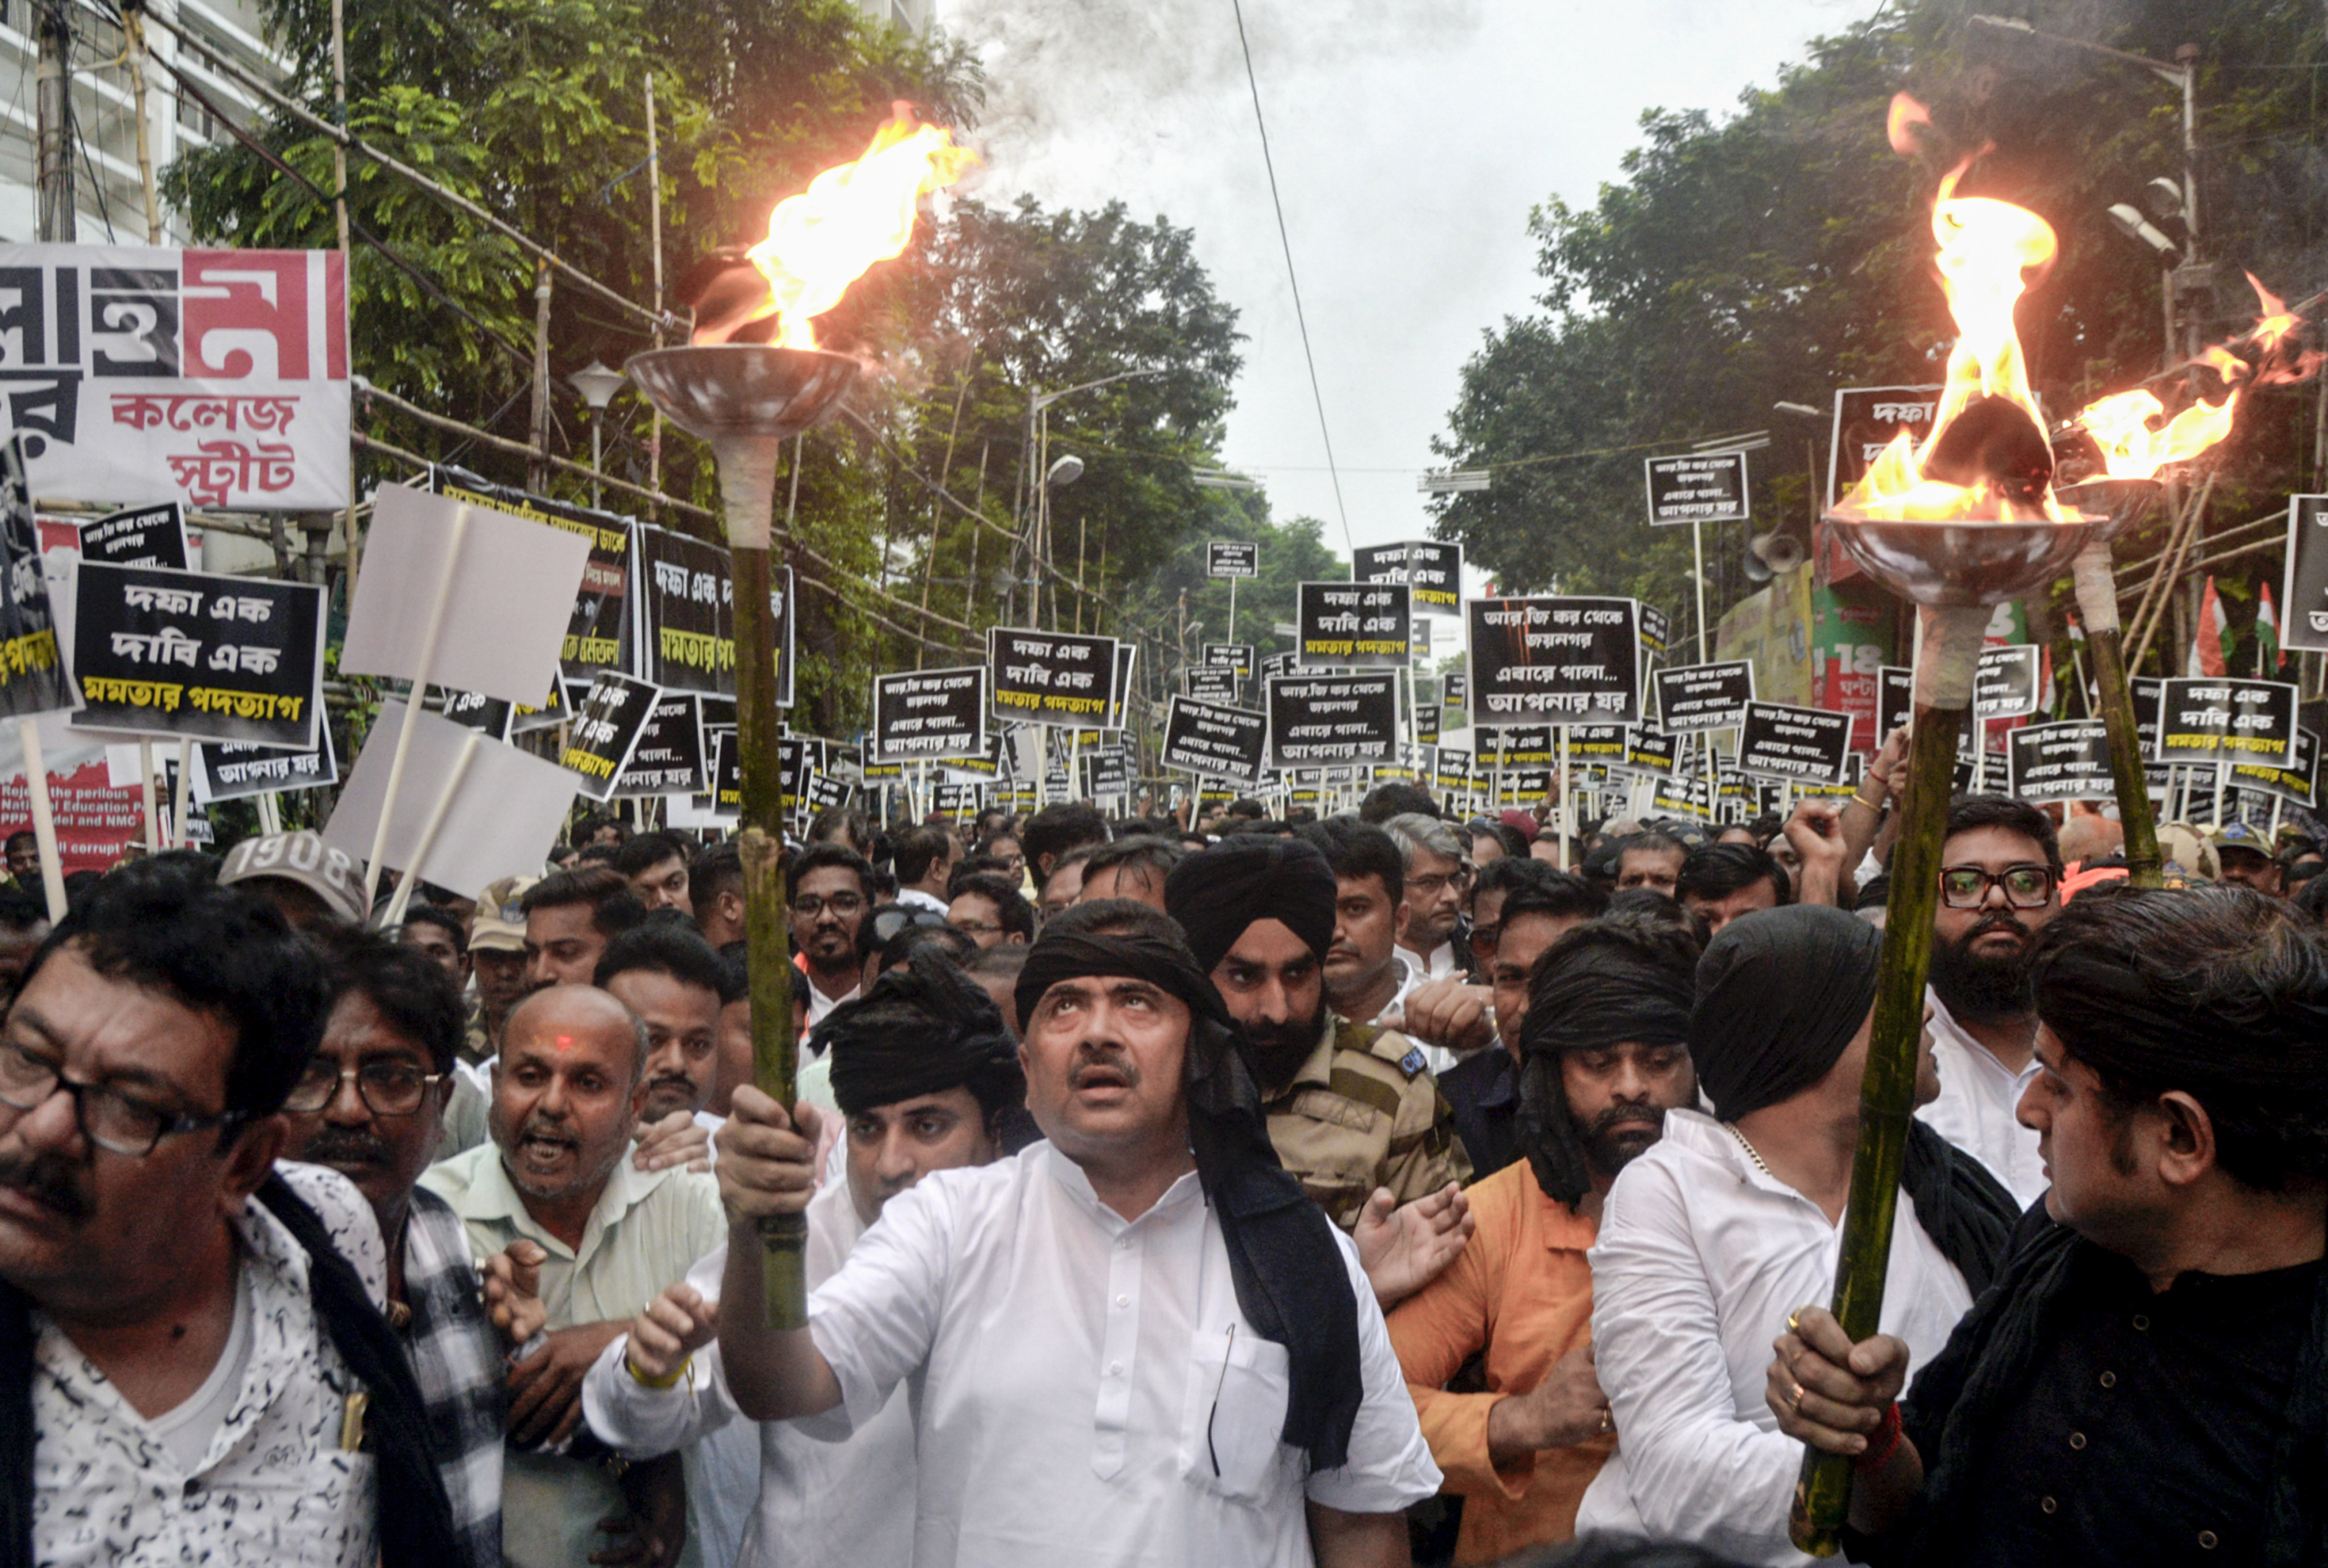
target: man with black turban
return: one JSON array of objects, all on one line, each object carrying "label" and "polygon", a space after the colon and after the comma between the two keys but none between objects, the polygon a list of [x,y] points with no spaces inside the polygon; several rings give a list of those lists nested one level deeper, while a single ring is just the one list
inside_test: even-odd
[{"label": "man with black turban", "polygon": [[[1576,1529],[1688,1542],[1758,1564],[1810,1563],[1788,1544],[1788,1519],[1802,1455],[1760,1396],[1772,1339],[1803,1305],[1831,1295],[1859,1123],[1882,934],[1851,914],[1826,905],[1789,905],[1732,921],[1712,938],[1698,967],[1687,1039],[1699,1082],[1715,1111],[1669,1110],[1662,1138],[1624,1169],[1607,1198],[1592,1252],[1592,1347],[1621,1444],[1584,1494]],[[2018,1210],[1978,1162],[1911,1120],[1881,1322],[1923,1358],[1935,1354],[1995,1270]]]},{"label": "man with black turban", "polygon": [[718,1173],[733,1226],[718,1335],[737,1403],[755,1419],[796,1421],[812,1436],[837,1437],[861,1426],[910,1378],[917,1478],[913,1562],[920,1568],[1016,1568],[1310,1563],[1346,1568],[1404,1559],[1406,1508],[1440,1483],[1352,1247],[1277,1164],[1227,1012],[1170,919],[1143,903],[1104,900],[1063,911],[1032,944],[1017,987],[1029,1111],[1046,1140],[988,1168],[939,1172],[891,1201],[841,1268],[812,1293],[805,1330],[765,1325],[758,1221],[802,1209],[812,1182],[817,1115],[741,1087],[719,1141]]},{"label": "man with black turban", "polygon": [[1351,1231],[1385,1310],[1443,1267],[1469,1234],[1460,1187],[1472,1171],[1453,1133],[1453,1115],[1413,1043],[1402,1034],[1337,1017],[1327,1006],[1324,966],[1335,932],[1338,878],[1323,852],[1305,840],[1247,835],[1232,838],[1182,861],[1165,882],[1165,904],[1242,1031],[1247,1061],[1263,1094],[1271,1140],[1282,1163],[1338,1225]]},{"label": "man with black turban", "polygon": [[[707,1557],[748,1568],[903,1568],[913,1561],[915,1462],[912,1418],[903,1394],[894,1395],[846,1443],[820,1442],[781,1423],[744,1425],[715,1336],[728,1249],[721,1245],[663,1293],[595,1363],[584,1381],[583,1404],[593,1433],[632,1461],[688,1449],[697,1456],[690,1487],[738,1494],[725,1541],[707,1540]],[[986,993],[937,948],[923,947],[881,975],[867,996],[838,1006],[815,1029],[814,1044],[829,1053],[831,1089],[845,1119],[845,1181],[826,1182],[807,1207],[806,1275],[812,1290],[836,1273],[890,1200],[934,1172],[986,1166],[1023,1141],[1025,1083],[1015,1044]]]},{"label": "man with black turban", "polygon": [[1768,1371],[1767,1395],[1788,1433],[1855,1460],[1853,1554],[1915,1568],[1988,1568],[1999,1564],[2241,1563],[2316,1567],[2328,1560],[2328,941],[2279,900],[2229,885],[2164,891],[2088,891],[2054,917],[2037,943],[2033,967],[2040,1070],[2019,1111],[2041,1140],[2051,1186],[1998,1281],[1937,1358],[1886,1335],[1852,1346],[1825,1310],[1806,1307]]},{"label": "man with black turban", "polygon": [[[1593,1290],[1588,1256],[1604,1199],[1621,1168],[1657,1139],[1665,1112],[1695,1097],[1686,1041],[1698,947],[1692,929],[1677,920],[1626,913],[1580,924],[1559,938],[1537,960],[1519,1034],[1522,1142],[1526,1154],[1467,1191],[1478,1229],[1461,1258],[1392,1314],[1389,1330],[1448,1492],[1466,1498],[1455,1562],[1488,1563],[1573,1535],[1578,1503],[1614,1445],[1612,1417],[1596,1377],[1590,1339]],[[1485,1392],[1451,1392],[1444,1386],[1474,1355],[1484,1356]]]}]

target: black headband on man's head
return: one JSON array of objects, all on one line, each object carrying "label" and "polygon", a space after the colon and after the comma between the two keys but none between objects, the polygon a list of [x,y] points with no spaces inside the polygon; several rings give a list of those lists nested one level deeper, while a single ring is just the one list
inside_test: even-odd
[{"label": "black headband on man's head", "polygon": [[1699,966],[1689,1040],[1695,1070],[1720,1118],[1729,1121],[1790,1097],[1824,1079],[1865,1023],[1874,1001],[1882,934],[1860,918],[1827,905],[1790,905],[1733,919],[1708,945]]},{"label": "black headband on man's head", "polygon": [[1014,1041],[988,994],[936,947],[921,946],[880,975],[868,995],[836,1007],[813,1031],[812,1043],[831,1052],[831,1083],[835,1100],[846,1116],[959,1087],[969,1089],[990,1121],[1000,1111],[1023,1104],[1025,1084]]}]

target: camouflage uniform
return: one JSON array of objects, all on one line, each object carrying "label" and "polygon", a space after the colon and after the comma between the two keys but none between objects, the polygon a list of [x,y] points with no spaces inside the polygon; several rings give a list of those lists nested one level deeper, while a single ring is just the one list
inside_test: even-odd
[{"label": "camouflage uniform", "polygon": [[1270,1134],[1281,1160],[1339,1227],[1349,1230],[1375,1187],[1389,1187],[1401,1205],[1470,1178],[1470,1165],[1453,1132],[1452,1112],[1426,1068],[1422,1051],[1403,1034],[1330,1016],[1317,1048],[1296,1072],[1289,1087],[1264,1103]]}]

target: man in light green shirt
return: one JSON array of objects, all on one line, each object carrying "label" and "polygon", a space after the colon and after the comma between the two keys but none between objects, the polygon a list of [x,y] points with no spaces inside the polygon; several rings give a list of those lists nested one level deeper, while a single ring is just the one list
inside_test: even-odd
[{"label": "man in light green shirt", "polygon": [[686,1500],[677,1468],[658,1461],[632,1467],[618,1479],[580,1423],[580,1380],[599,1354],[662,1291],[726,1239],[726,1223],[712,1177],[677,1170],[642,1172],[627,1156],[644,1097],[645,1030],[621,1002],[591,986],[546,988],[522,1002],[506,1022],[489,1118],[492,1141],[430,1168],[420,1180],[459,1214],[479,1258],[500,1252],[519,1237],[538,1242],[549,1255],[540,1274],[549,1334],[512,1368],[503,1501],[503,1556],[510,1568],[581,1568],[594,1554],[619,1547],[626,1534],[644,1537],[650,1568],[699,1561],[694,1541],[680,1554]]}]

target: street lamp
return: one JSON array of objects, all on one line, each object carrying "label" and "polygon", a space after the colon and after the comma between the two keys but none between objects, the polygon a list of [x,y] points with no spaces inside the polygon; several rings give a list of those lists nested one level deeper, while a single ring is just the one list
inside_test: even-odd
[{"label": "street lamp", "polygon": [[624,375],[605,366],[595,357],[589,365],[569,375],[568,381],[583,397],[592,409],[593,507],[602,505],[602,493],[598,476],[602,464],[602,429],[604,414],[613,397],[625,383]]},{"label": "street lamp", "polygon": [[[1053,469],[1047,453],[1047,408],[1068,396],[1129,380],[1168,375],[1168,369],[1157,368],[1125,371],[1047,393],[1030,389],[1025,444],[1034,456],[1034,465],[1020,471],[1042,474],[1041,480],[1028,487],[1031,493],[1024,497],[1033,514],[1026,522],[1027,544],[1034,561],[1034,596],[1029,609],[1039,614],[1043,569],[1048,550],[1048,496]],[[1015,619],[1015,606],[1006,607],[1006,621]],[[1056,618],[1056,586],[1053,586],[1052,607]],[[1078,462],[1075,471],[1078,476],[1083,469]]]}]

